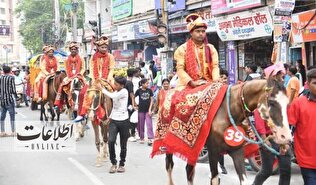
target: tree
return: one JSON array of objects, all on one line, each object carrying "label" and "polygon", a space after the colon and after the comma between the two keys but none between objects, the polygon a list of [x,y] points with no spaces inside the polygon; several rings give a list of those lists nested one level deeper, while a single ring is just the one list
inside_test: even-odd
[{"label": "tree", "polygon": [[[71,4],[71,0],[59,0],[60,5],[61,25],[61,35],[59,36],[60,40],[56,40],[55,32],[54,19],[54,0],[36,0],[38,1],[30,0],[24,0],[20,1],[15,11],[16,14],[21,20],[19,31],[23,39],[22,42],[27,49],[33,53],[41,53],[43,44],[51,44],[55,45],[57,41],[58,42],[64,44],[63,41],[65,39],[67,30],[71,27],[71,11],[66,11],[65,6],[67,4]],[[84,15],[83,6],[82,0],[78,0],[79,4],[78,9],[78,28],[83,28],[83,19]]]}]

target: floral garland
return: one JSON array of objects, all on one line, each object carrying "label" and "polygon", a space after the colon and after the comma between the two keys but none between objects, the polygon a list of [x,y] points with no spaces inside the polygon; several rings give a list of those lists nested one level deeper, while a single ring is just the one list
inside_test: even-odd
[{"label": "floral garland", "polygon": [[[187,45],[185,59],[186,64],[185,65],[185,69],[189,76],[195,81],[199,79],[199,73],[198,64],[196,59],[195,50],[195,46],[193,41],[192,38],[187,41]],[[207,41],[205,44],[205,57],[208,64],[209,62],[209,66],[210,78],[212,78],[212,64],[211,66],[212,59],[210,55],[210,49],[207,44]]]},{"label": "floral garland", "polygon": [[[66,74],[67,72],[68,77],[72,77],[80,72],[81,66],[81,59],[79,55],[78,54],[74,57],[71,56],[73,55],[70,55],[68,56],[66,66],[67,64],[66,69],[67,69]],[[76,66],[76,70],[75,74],[72,73],[73,66]]]},{"label": "floral garland", "polygon": [[48,55],[44,55],[44,60],[46,63],[46,68],[47,72],[49,72],[50,74],[51,70],[52,68],[55,73],[57,70],[57,61],[55,57],[54,56],[51,58],[48,57]]},{"label": "floral garland", "polygon": [[98,59],[104,58],[103,59],[102,71],[101,78],[105,79],[107,79],[109,71],[109,57],[108,53],[103,54],[98,51],[94,54],[93,59],[93,75],[95,79],[96,79],[100,78],[99,70]]}]

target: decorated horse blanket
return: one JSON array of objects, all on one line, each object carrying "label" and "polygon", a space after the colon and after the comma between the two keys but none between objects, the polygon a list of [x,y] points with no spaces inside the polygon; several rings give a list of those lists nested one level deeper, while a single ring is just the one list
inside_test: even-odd
[{"label": "decorated horse blanket", "polygon": [[180,91],[170,91],[166,96],[158,114],[157,127],[155,133],[155,139],[153,145],[151,156],[152,157],[159,154],[171,153],[183,159],[192,165],[195,165],[200,152],[202,149],[210,132],[212,122],[222,102],[227,90],[227,86],[219,82],[214,83],[209,83],[195,88],[187,87]]}]

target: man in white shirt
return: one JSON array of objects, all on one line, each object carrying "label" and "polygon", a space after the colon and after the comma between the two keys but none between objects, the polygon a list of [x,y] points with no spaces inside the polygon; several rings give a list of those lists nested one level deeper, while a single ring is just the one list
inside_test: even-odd
[{"label": "man in white shirt", "polygon": [[[109,138],[108,142],[109,148],[110,158],[112,165],[110,169],[109,173],[114,173],[116,172],[121,173],[125,173],[125,162],[127,150],[127,141],[129,137],[129,121],[128,108],[127,110],[128,104],[128,98],[129,94],[126,88],[124,88],[127,81],[125,77],[119,76],[115,78],[114,87],[116,91],[112,93],[104,89],[102,91],[106,96],[110,97],[113,101],[113,106],[112,111],[110,115],[109,134]],[[115,145],[118,132],[120,135],[120,147],[121,147],[119,167],[117,169],[117,162],[115,152]],[[102,88],[100,85],[99,88]]]},{"label": "man in white shirt", "polygon": [[[24,102],[27,107],[29,106],[28,103],[27,97],[26,95],[25,82],[24,78],[25,74],[21,74],[19,69],[15,67],[12,70],[12,71],[14,74],[15,84],[17,91],[18,91],[20,92],[16,92],[19,93],[17,94],[22,93],[22,97],[20,98],[23,98]],[[22,92],[20,91],[19,91],[21,88]]]}]

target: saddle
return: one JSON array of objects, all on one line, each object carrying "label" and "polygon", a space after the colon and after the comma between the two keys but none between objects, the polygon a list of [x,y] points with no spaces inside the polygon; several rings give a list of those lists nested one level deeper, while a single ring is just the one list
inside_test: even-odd
[{"label": "saddle", "polygon": [[48,91],[48,83],[50,80],[54,80],[55,76],[55,74],[51,75],[50,75],[42,79],[41,78],[40,84],[39,95],[42,99],[43,101],[47,99]]}]

